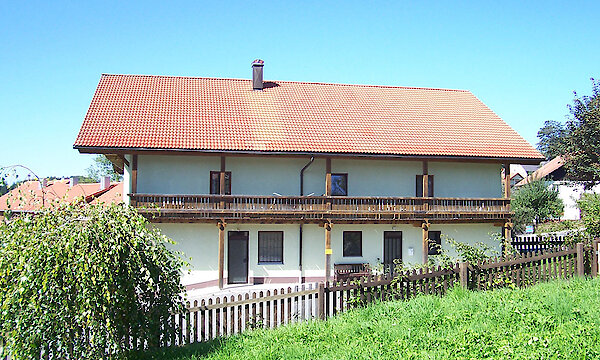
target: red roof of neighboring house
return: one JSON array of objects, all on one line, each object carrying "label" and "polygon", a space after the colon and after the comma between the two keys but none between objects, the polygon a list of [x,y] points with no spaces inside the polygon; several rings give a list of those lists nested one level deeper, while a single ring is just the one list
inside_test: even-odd
[{"label": "red roof of neighboring house", "polygon": [[469,91],[422,88],[292,82],[288,81],[265,82],[263,91],[252,90],[251,80],[133,75],[104,75],[101,78],[82,126],[74,145],[77,149],[90,151],[96,148],[261,152],[369,154],[379,155],[475,157],[509,159],[542,160],[542,155]]},{"label": "red roof of neighboring house", "polygon": [[517,183],[516,186],[521,186],[526,184],[532,181],[542,179],[549,175],[553,172],[558,169],[564,165],[564,159],[560,156],[555,157],[555,158],[543,165],[529,176]]},{"label": "red roof of neighboring house", "polygon": [[113,183],[109,189],[109,190],[101,194],[93,199],[90,203],[93,204],[106,204],[119,203],[123,202],[123,185],[122,181],[117,183]]},{"label": "red roof of neighboring house", "polygon": [[106,200],[110,199],[113,201],[102,201],[106,203],[115,202],[121,202],[122,198],[118,199],[114,196],[109,198],[109,193],[115,195],[110,191],[121,186],[121,194],[122,192],[122,183],[114,183],[106,189],[100,190],[100,183],[84,183],[75,185],[71,188],[70,180],[59,180],[49,181],[47,186],[42,189],[39,181],[35,181],[26,181],[6,194],[0,197],[0,211],[10,210],[15,211],[25,211],[30,212],[51,208],[61,203],[69,203],[82,198],[88,203],[96,201],[100,197],[106,196]]}]

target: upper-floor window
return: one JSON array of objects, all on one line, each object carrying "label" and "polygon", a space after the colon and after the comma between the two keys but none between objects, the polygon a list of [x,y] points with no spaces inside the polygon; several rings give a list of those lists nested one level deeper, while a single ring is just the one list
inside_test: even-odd
[{"label": "upper-floor window", "polygon": [[[210,194],[216,194],[216,195],[220,194],[220,171],[210,171]],[[225,195],[231,195],[231,172],[225,172]]]},{"label": "upper-floor window", "polygon": [[362,231],[343,231],[343,257],[362,257]]},{"label": "upper-floor window", "polygon": [[283,264],[283,231],[258,231],[258,263],[269,264]]},{"label": "upper-floor window", "polygon": [[[423,175],[416,175],[416,196],[419,197],[423,197]],[[434,195],[434,176],[432,175],[428,175],[428,196],[426,197],[433,197]]]},{"label": "upper-floor window", "polygon": [[331,174],[331,196],[348,196],[347,185],[348,174],[342,173]]},{"label": "upper-floor window", "polygon": [[429,231],[428,234],[428,255],[437,255],[441,254],[441,231]]}]

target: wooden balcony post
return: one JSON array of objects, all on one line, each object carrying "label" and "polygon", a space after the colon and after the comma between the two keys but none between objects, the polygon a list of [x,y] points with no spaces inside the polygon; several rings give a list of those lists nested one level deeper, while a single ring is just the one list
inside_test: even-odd
[{"label": "wooden balcony post", "polygon": [[[428,166],[428,161],[423,161],[422,166],[422,170],[423,174],[422,179],[423,180],[422,189],[423,198],[427,198],[429,197],[429,193]],[[423,208],[424,212],[429,210],[429,206],[428,201],[424,200],[423,204]]]},{"label": "wooden balcony post", "polygon": [[510,199],[511,195],[510,176],[510,163],[505,163],[504,166],[505,171],[504,172],[504,197],[508,199]]},{"label": "wooden balcony post", "polygon": [[327,222],[324,224],[325,234],[325,277],[327,282],[331,281],[331,258],[332,254],[331,241],[331,232],[332,226],[331,222]]},{"label": "wooden balcony post", "polygon": [[137,181],[138,161],[138,155],[133,154],[135,155],[132,155],[132,159],[131,180],[131,193],[136,195],[137,191]]},{"label": "wooden balcony post", "polygon": [[422,223],[422,234],[423,238],[422,242],[423,262],[423,264],[427,264],[428,260],[428,256],[429,248],[428,243],[429,239],[428,236],[430,223],[427,220]]},{"label": "wooden balcony post", "polygon": [[331,175],[331,158],[327,157],[329,158],[326,158],[326,175],[325,184],[326,188],[325,195],[327,196],[331,196],[332,185],[331,180],[332,182]]},{"label": "wooden balcony post", "polygon": [[[512,236],[512,228],[513,224],[509,221],[506,221],[503,228],[504,232],[504,237],[506,245],[510,245],[511,244]],[[505,248],[508,252],[508,246],[505,246]]]},{"label": "wooden balcony post", "polygon": [[[222,196],[226,194],[225,178],[226,174],[226,160],[225,156],[221,156],[220,172],[219,187],[219,194]],[[225,208],[225,203],[222,198],[220,204],[220,208],[223,209]]]},{"label": "wooden balcony post", "polygon": [[218,256],[218,283],[219,289],[223,289],[224,279],[224,254],[225,232],[225,227],[226,225],[224,221],[220,221],[217,225],[219,228],[219,233]]}]

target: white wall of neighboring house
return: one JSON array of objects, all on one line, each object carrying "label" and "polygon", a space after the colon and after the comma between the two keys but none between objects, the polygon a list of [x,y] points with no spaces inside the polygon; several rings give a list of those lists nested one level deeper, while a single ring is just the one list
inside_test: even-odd
[{"label": "white wall of neighboring house", "polygon": [[[220,171],[220,158],[216,156],[175,156],[142,155],[138,157],[138,193],[163,194],[209,194],[210,171]],[[415,196],[416,181],[415,176],[422,173],[422,162],[399,160],[332,159],[332,173],[348,173],[348,196]],[[227,157],[226,170],[232,172],[232,194],[247,195],[299,195],[300,182],[299,177],[300,169],[308,162],[309,158],[254,157]],[[500,165],[483,163],[439,162],[429,162],[429,174],[434,175],[434,196],[439,197],[501,197]],[[325,159],[317,159],[305,172],[304,194],[318,196],[325,194]]]},{"label": "white wall of neighboring house", "polygon": [[[311,279],[323,278],[325,274],[325,231],[323,227],[313,224],[303,225],[303,272],[299,271],[299,224],[229,224],[225,231],[249,231],[249,248],[248,275],[251,282],[253,277],[266,278],[267,282],[285,281],[290,282],[301,276]],[[332,249],[332,264],[361,263],[379,264],[383,259],[383,237],[385,231],[402,231],[402,258],[404,263],[411,264],[420,263],[422,258],[422,235],[421,228],[410,225],[374,224],[334,224],[331,233]],[[154,225],[164,234],[177,242],[171,249],[183,252],[191,266],[191,272],[183,274],[182,281],[184,285],[192,285],[214,281],[218,278],[218,227],[214,224],[187,224],[162,223]],[[471,244],[482,242],[500,252],[500,243],[494,240],[493,233],[500,234],[501,228],[488,224],[432,224],[429,230],[442,232],[443,239],[448,238]],[[283,264],[264,265],[258,264],[258,230],[265,231],[284,231],[284,259]],[[362,257],[343,257],[343,231],[362,231]],[[457,256],[454,251],[444,240],[441,245],[452,256]],[[224,277],[227,278],[227,238],[226,236]]]},{"label": "white wall of neighboring house", "polygon": [[577,202],[581,197],[584,192],[596,193],[600,193],[600,185],[595,186],[589,190],[584,190],[583,185],[577,184],[567,181],[555,181],[549,186],[558,189],[559,195],[563,202],[564,206],[564,213],[560,220],[579,220],[581,216],[580,211],[577,205]]}]

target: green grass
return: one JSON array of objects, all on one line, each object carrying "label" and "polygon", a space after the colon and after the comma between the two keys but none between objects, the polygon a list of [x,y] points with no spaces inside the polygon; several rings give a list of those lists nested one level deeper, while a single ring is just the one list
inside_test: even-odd
[{"label": "green grass", "polygon": [[591,280],[576,280],[547,283],[523,290],[506,289],[487,292],[471,292],[456,288],[445,297],[422,296],[407,302],[387,302],[348,312],[325,322],[313,322],[271,330],[257,330],[226,339],[147,354],[141,358],[187,360],[204,358],[209,359],[364,359],[368,358],[417,359],[600,359],[600,278]]}]

